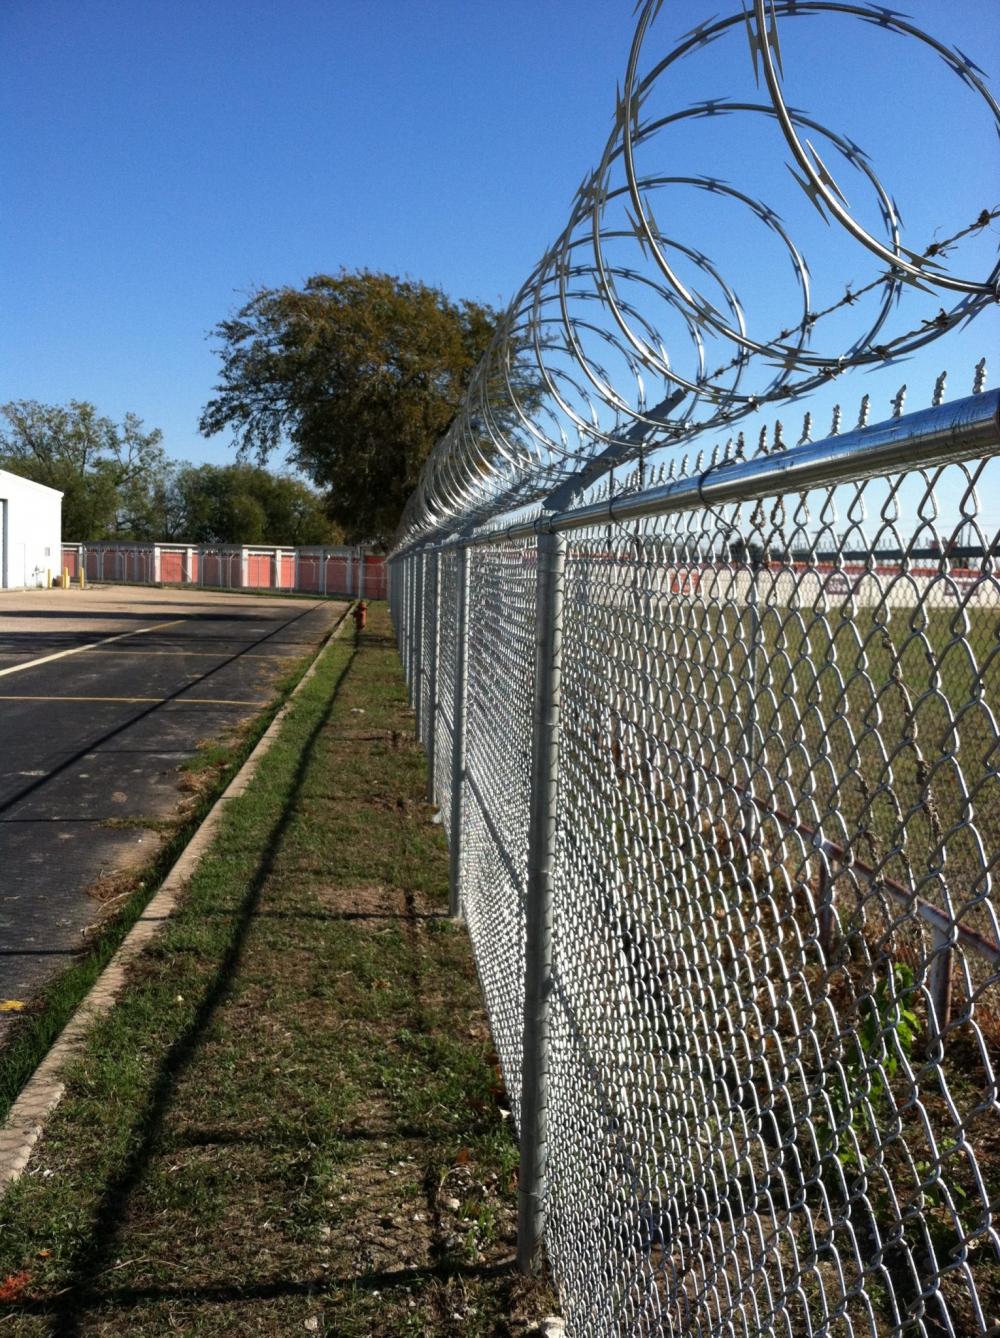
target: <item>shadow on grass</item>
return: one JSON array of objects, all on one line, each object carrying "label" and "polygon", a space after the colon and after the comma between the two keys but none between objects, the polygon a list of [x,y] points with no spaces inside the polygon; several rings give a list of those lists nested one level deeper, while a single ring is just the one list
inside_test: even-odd
[{"label": "shadow on grass", "polygon": [[[80,1334],[86,1311],[94,1305],[106,1305],[109,1299],[96,1282],[112,1262],[128,1201],[148,1167],[178,1082],[195,1054],[216,1011],[228,993],[241,959],[246,937],[254,919],[261,893],[270,875],[292,818],[296,800],[309,768],[319,736],[329,720],[357,654],[357,641],[339,674],[329,700],[305,742],[281,814],[271,830],[254,875],[237,912],[230,943],[192,1021],[176,1039],[164,1057],[145,1112],[137,1122],[134,1148],[118,1175],[106,1187],[95,1210],[90,1244],[78,1254],[71,1267],[75,1278],[60,1295],[45,1301],[17,1303],[16,1311],[41,1313],[52,1320],[51,1333],[66,1338]],[[233,1287],[232,1296],[250,1296],[254,1292]]]},{"label": "shadow on grass", "polygon": [[[293,921],[308,920],[324,922],[381,921],[397,921],[404,920],[449,922],[453,919],[447,911],[433,912],[419,912],[415,910],[411,912],[344,911],[340,912],[304,911],[261,911],[255,918],[263,920],[280,920]],[[228,918],[228,913],[220,911],[204,911],[201,918]]]},{"label": "shadow on grass", "polygon": [[[345,1278],[334,1278],[324,1273],[308,1279],[291,1279],[253,1284],[226,1284],[179,1287],[124,1288],[100,1293],[101,1309],[105,1312],[113,1308],[129,1308],[139,1304],[184,1302],[193,1303],[231,1304],[240,1302],[276,1300],[287,1297],[310,1296],[320,1297],[341,1292],[377,1292],[397,1288],[411,1288],[422,1283],[454,1280],[480,1281],[516,1276],[514,1257],[501,1263],[479,1265],[454,1263],[440,1263],[422,1267],[364,1272]],[[78,1332],[75,1327],[64,1327],[63,1311],[46,1300],[27,1300],[18,1307],[19,1312],[38,1315],[54,1320],[53,1334],[60,1335]]]},{"label": "shadow on grass", "polygon": [[[171,1135],[169,1146],[173,1149],[188,1147],[276,1147],[289,1143],[287,1130],[278,1134],[209,1128],[205,1129],[194,1128]],[[380,1128],[356,1128],[338,1129],[335,1136],[338,1142],[348,1144],[369,1142],[377,1144],[390,1137],[402,1142],[419,1143],[430,1143],[440,1141],[440,1130],[403,1122],[389,1124]],[[465,1125],[463,1132],[467,1141],[493,1131],[493,1123],[485,1120],[478,1124]],[[307,1134],[302,1134],[302,1142],[307,1145],[309,1141]]]}]

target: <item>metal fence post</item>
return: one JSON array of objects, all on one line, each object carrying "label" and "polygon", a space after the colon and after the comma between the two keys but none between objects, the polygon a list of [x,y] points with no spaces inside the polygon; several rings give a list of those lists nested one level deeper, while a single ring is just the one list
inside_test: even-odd
[{"label": "metal fence post", "polygon": [[412,686],[412,701],[415,717],[415,734],[418,740],[422,739],[423,711],[423,693],[422,689],[424,669],[424,584],[425,552],[421,549],[414,558],[415,605],[414,616],[414,670]]},{"label": "metal fence post", "polygon": [[547,1153],[546,1119],[549,1052],[549,998],[551,990],[556,820],[559,750],[565,538],[560,534],[541,534],[538,543],[535,628],[535,678],[533,712],[531,797],[529,822],[526,906],[525,980],[520,1121],[520,1163],[518,1217],[518,1266],[524,1273],[537,1274],[543,1263]]},{"label": "metal fence post", "polygon": [[413,656],[413,645],[414,641],[413,626],[414,611],[413,590],[414,575],[412,554],[408,554],[404,561],[404,611],[403,622],[405,642],[404,668],[408,694],[408,700],[412,700]]},{"label": "metal fence post", "polygon": [[428,717],[426,723],[426,739],[425,744],[428,772],[427,799],[432,805],[436,800],[435,779],[436,738],[438,714],[438,662],[440,650],[439,625],[440,573],[439,553],[435,546],[428,555],[430,565],[429,602],[431,611],[428,678]]},{"label": "metal fence post", "polygon": [[462,542],[457,551],[456,633],[456,657],[454,683],[450,834],[450,915],[455,918],[462,916],[462,898],[461,877],[466,759],[466,714],[468,687],[468,666],[470,559],[470,547]]},{"label": "metal fence post", "polygon": [[747,781],[744,799],[746,852],[749,870],[758,839],[760,826],[755,801],[758,707],[763,655],[761,643],[761,624],[759,604],[759,579],[763,564],[763,552],[758,553],[752,544],[748,544],[747,554],[750,577],[748,595],[749,625],[749,637],[747,649],[747,676],[748,698],[745,722],[744,744]]}]

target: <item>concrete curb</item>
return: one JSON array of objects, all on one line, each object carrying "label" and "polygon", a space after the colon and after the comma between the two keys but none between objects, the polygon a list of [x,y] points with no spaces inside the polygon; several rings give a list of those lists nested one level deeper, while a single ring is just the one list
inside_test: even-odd
[{"label": "concrete curb", "polygon": [[111,1009],[123,989],[129,964],[144,950],[177,908],[180,896],[216,834],[228,803],[245,792],[261,761],[275,741],[296,697],[313,677],[325,652],[344,628],[353,606],[351,601],[318,651],[313,661],[224,793],[219,797],[112,958],[15,1101],[0,1132],[0,1195],[24,1170],[48,1118],[58,1104],[66,1088],[60,1076],[68,1061],[79,1052],[93,1024]]}]

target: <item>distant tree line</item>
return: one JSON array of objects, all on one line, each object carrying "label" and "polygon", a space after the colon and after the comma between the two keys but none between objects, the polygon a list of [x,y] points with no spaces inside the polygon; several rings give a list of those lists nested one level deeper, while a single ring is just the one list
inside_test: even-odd
[{"label": "distant tree line", "polygon": [[344,532],[327,514],[323,498],[299,478],[243,463],[219,466],[170,461],[162,450],[160,430],[147,430],[139,416],[129,413],[120,424],[98,413],[92,403],[75,401],[59,406],[19,400],[0,406],[0,468],[63,491],[63,535],[67,541],[154,540],[200,543],[266,543],[294,545],[341,542]]}]

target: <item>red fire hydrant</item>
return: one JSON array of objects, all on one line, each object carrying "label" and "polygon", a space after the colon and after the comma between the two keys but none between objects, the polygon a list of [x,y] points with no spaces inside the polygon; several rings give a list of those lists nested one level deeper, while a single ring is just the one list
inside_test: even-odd
[{"label": "red fire hydrant", "polygon": [[356,632],[360,633],[366,627],[367,607],[367,603],[362,600],[357,602],[354,609],[353,614]]}]

